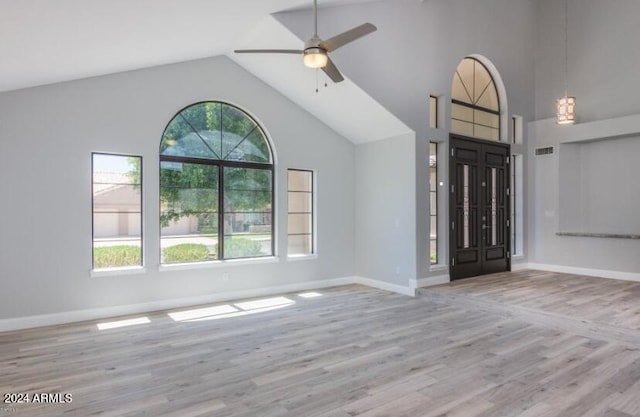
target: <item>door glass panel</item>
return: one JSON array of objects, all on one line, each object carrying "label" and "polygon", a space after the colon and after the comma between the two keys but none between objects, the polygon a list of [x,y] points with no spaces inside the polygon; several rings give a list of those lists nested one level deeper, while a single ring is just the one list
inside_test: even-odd
[{"label": "door glass panel", "polygon": [[491,168],[491,231],[491,245],[493,246],[497,245],[497,197],[498,193],[497,188],[497,168]]},{"label": "door glass panel", "polygon": [[470,211],[470,196],[469,165],[464,165],[463,170],[463,248],[469,248],[470,236],[470,223],[469,219]]}]

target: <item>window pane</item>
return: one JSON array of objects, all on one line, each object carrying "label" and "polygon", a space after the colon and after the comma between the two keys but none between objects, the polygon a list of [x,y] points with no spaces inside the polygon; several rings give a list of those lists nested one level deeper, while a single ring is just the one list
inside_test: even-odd
[{"label": "window pane", "polygon": [[92,157],[93,221],[93,269],[138,266],[142,266],[142,211],[141,174],[142,161],[140,157],[100,154],[94,153]]},{"label": "window pane", "polygon": [[312,243],[312,235],[308,234],[309,235],[290,235],[288,238],[288,255],[302,255],[312,253],[313,248]]},{"label": "window pane", "polygon": [[184,109],[171,120],[163,134],[160,151],[161,155],[193,157],[216,160],[226,160],[261,163],[272,163],[271,152],[267,138],[252,118],[241,110],[228,104],[213,102],[206,102],[192,105]]},{"label": "window pane", "polygon": [[219,168],[213,165],[167,162],[162,160],[160,175],[160,193],[161,203],[160,212],[161,234],[161,263],[181,263],[213,260],[218,258],[217,244],[218,224],[218,176]]},{"label": "window pane", "polygon": [[312,176],[310,171],[303,171],[289,170],[288,175],[288,191],[301,191],[312,192]]},{"label": "window pane", "polygon": [[312,198],[310,192],[288,192],[289,209],[289,213],[310,213],[312,210]]},{"label": "window pane", "polygon": [[430,96],[429,99],[429,124],[431,128],[437,128],[438,126],[438,113],[438,98],[434,96]]},{"label": "window pane", "polygon": [[313,243],[313,171],[289,170],[288,175],[288,255],[292,255],[309,254],[314,252]]},{"label": "window pane", "polygon": [[224,222],[224,259],[266,256],[272,255],[272,171],[268,170],[243,168],[234,168],[224,167],[224,205],[225,209]]},{"label": "window pane", "polygon": [[499,131],[498,129],[490,128],[479,125],[474,125],[474,137],[487,140],[498,141],[499,139],[498,135]]},{"label": "window pane", "polygon": [[431,215],[434,215],[437,211],[437,193],[435,192],[430,192],[430,211]]},{"label": "window pane", "polygon": [[474,136],[474,125],[471,123],[461,121],[452,119],[451,122],[451,132],[472,137]]},{"label": "window pane", "polygon": [[451,117],[454,119],[470,122],[473,122],[473,109],[458,104],[452,103],[452,110],[451,108],[452,113]]},{"label": "window pane", "polygon": [[305,234],[310,234],[312,231],[312,217],[311,213],[298,214],[290,213],[288,217],[288,230],[290,235]]},{"label": "window pane", "polygon": [[490,113],[479,110],[474,110],[474,122],[481,125],[494,128],[499,128],[499,116],[495,114]]}]

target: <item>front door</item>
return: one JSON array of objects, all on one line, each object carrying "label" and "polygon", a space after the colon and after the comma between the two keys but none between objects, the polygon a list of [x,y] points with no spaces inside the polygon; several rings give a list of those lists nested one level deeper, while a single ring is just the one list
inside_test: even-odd
[{"label": "front door", "polygon": [[465,138],[452,135],[450,141],[450,273],[451,280],[510,270],[509,212],[509,145]]}]

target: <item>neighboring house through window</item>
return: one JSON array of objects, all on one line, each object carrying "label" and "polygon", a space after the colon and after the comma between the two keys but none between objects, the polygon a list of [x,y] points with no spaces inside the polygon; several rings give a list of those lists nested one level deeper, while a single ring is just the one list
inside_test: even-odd
[{"label": "neighboring house through window", "polygon": [[92,206],[93,270],[126,267],[141,267],[143,262],[142,253],[142,157],[134,156],[92,153]]}]

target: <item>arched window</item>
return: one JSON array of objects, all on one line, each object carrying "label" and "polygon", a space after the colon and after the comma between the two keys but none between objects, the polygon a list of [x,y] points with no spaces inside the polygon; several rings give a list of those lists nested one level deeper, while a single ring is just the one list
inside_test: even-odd
[{"label": "arched window", "polygon": [[174,116],[165,129],[160,146],[160,212],[161,234],[161,263],[166,264],[268,256],[274,255],[273,222],[274,170],[272,152],[266,135],[257,123],[243,111],[229,104],[218,102],[200,102],[187,107]]},{"label": "arched window", "polygon": [[491,75],[485,66],[476,59],[468,57],[463,59],[457,68],[453,79],[452,88],[451,132],[457,134],[476,138],[496,141],[500,141],[500,104],[495,83]]}]

